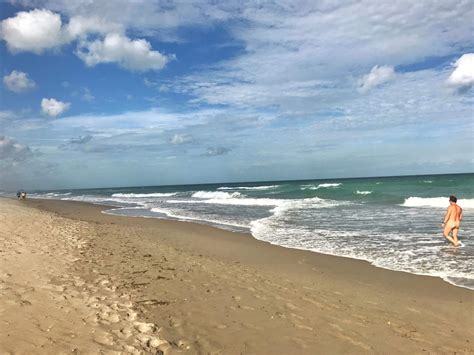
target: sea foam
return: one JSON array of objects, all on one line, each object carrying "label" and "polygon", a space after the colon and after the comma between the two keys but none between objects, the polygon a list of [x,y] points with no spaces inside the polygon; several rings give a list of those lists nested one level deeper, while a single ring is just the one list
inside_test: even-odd
[{"label": "sea foam", "polygon": [[40,194],[36,193],[30,194],[30,197],[36,198],[53,199],[59,199],[63,197],[70,196],[71,194],[70,192],[66,193],[59,193],[49,192],[51,193]]},{"label": "sea foam", "polygon": [[274,189],[280,187],[280,185],[267,185],[269,186],[265,186],[247,187],[242,186],[238,187],[220,187],[216,190],[263,190]]},{"label": "sea foam", "polygon": [[[449,201],[448,197],[436,197],[432,198],[412,197],[408,197],[401,206],[408,207],[426,207],[447,208],[449,205]],[[474,199],[459,199],[457,203],[460,207],[465,208],[470,208],[468,209],[474,208]]]},{"label": "sea foam", "polygon": [[152,193],[144,194],[126,193],[115,193],[111,195],[112,197],[133,198],[139,198],[158,197],[167,197],[174,196],[178,193]]},{"label": "sea foam", "polygon": [[192,200],[168,200],[167,203],[180,204],[182,203],[187,204],[207,204],[230,205],[256,206],[275,206],[281,203],[281,200],[275,199],[262,198],[258,199],[254,198],[210,198],[212,199]]},{"label": "sea foam", "polygon": [[208,199],[229,199],[238,197],[242,196],[239,192],[227,193],[228,192],[214,191],[196,191],[192,196],[193,198]]},{"label": "sea foam", "polygon": [[372,193],[372,191],[362,191],[358,190],[357,189],[356,194],[361,195],[368,195]]},{"label": "sea foam", "polygon": [[191,216],[188,214],[181,214],[178,212],[170,209],[162,208],[155,207],[150,209],[151,212],[163,214],[171,218],[184,221],[194,221],[200,223],[209,223],[214,224],[220,226],[232,226],[244,229],[248,229],[249,228],[245,225],[233,222],[226,221],[209,218],[197,217]]},{"label": "sea foam", "polygon": [[318,184],[317,186],[311,185],[304,185],[300,188],[303,190],[308,190],[306,189],[313,190],[317,190],[323,188],[336,188],[343,184],[341,183],[324,183],[322,184]]}]

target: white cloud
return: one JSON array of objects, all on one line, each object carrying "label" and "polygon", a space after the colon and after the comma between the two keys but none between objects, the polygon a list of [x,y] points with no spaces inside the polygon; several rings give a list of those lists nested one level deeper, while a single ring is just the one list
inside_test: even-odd
[{"label": "white cloud", "polygon": [[[28,51],[40,54],[47,50],[57,48],[65,44],[80,40],[76,53],[88,66],[94,66],[100,63],[116,63],[126,69],[141,71],[162,69],[174,56],[166,56],[157,51],[153,50],[150,43],[144,39],[131,39],[123,35],[124,29],[122,24],[107,20],[99,16],[72,16],[67,24],[63,24],[60,14],[44,9],[35,9],[28,12],[19,12],[13,17],[7,18],[1,22],[0,32],[1,38],[5,40],[10,51],[14,53]],[[99,35],[99,39],[89,42],[88,37],[92,34]]]},{"label": "white cloud", "polygon": [[82,37],[86,37],[90,34],[100,34],[104,35],[110,32],[122,32],[123,29],[121,25],[96,16],[75,16],[71,17],[67,25],[62,23],[60,14],[44,9],[35,9],[28,12],[23,11],[18,13],[13,17],[7,18],[1,22],[0,32],[1,36],[7,43],[8,48],[13,52],[29,51],[40,54],[46,50],[58,47]]},{"label": "white cloud", "polygon": [[[110,137],[114,135],[129,134],[141,134],[153,132],[163,132],[169,130],[175,131],[179,129],[183,129],[190,126],[202,125],[215,120],[223,115],[223,110],[211,109],[188,112],[168,112],[155,109],[145,111],[133,111],[112,115],[85,114],[74,116],[69,116],[63,120],[57,120],[50,123],[56,126],[75,131],[82,129],[87,129],[89,133],[93,132],[96,136],[100,134]],[[241,114],[239,118],[241,121],[244,114]],[[140,116],[140,120],[136,119]]]},{"label": "white cloud", "polygon": [[136,34],[158,38],[163,41],[178,41],[182,39],[176,30],[183,26],[211,26],[217,21],[222,21],[231,17],[232,13],[226,10],[227,4],[221,7],[207,1],[194,2],[182,1],[163,2],[152,0],[145,0],[83,1],[57,0],[21,0],[21,4],[32,7],[40,7],[59,12],[70,17],[80,16],[87,19],[92,14],[110,23],[117,23]]},{"label": "white cloud", "polygon": [[157,83],[156,83],[151,80],[147,78],[144,78],[143,83],[144,81],[145,86],[149,87],[150,88],[156,87],[157,85]]},{"label": "white cloud", "polygon": [[449,85],[458,89],[463,90],[468,89],[474,85],[474,53],[468,53],[463,55],[453,64],[454,70],[449,77],[447,81]]},{"label": "white cloud", "polygon": [[53,98],[49,99],[45,98],[43,98],[41,102],[41,106],[43,113],[44,113],[49,116],[55,117],[62,114],[63,113],[69,109],[70,105],[70,103],[58,101]]},{"label": "white cloud", "polygon": [[[446,137],[454,136],[446,128],[458,129],[456,136],[466,142],[472,129],[472,96],[448,96],[444,84],[454,68],[440,68],[439,58],[452,55],[472,46],[473,8],[469,1],[443,2],[383,1],[342,1],[298,2],[286,1],[255,3],[189,2],[174,3],[142,0],[132,1],[106,1],[34,0],[33,5],[46,4],[50,10],[59,11],[64,18],[93,14],[110,22],[116,21],[124,26],[121,36],[142,35],[155,39],[179,38],[193,24],[214,26],[222,18],[230,21],[214,27],[218,30],[225,28],[225,45],[231,46],[225,61],[186,68],[188,74],[194,68],[194,73],[178,80],[167,81],[163,87],[192,95],[197,103],[217,104],[220,110],[212,112],[198,112],[208,105],[186,106],[187,111],[172,112],[160,106],[161,111],[129,112],[118,114],[84,114],[59,120],[42,120],[49,128],[27,132],[41,137],[45,134],[52,138],[78,136],[99,135],[125,147],[136,147],[150,142],[163,144],[163,150],[154,149],[152,159],[140,160],[141,154],[131,155],[139,166],[153,162],[157,152],[179,156],[184,150],[170,144],[173,135],[182,129],[208,145],[188,148],[189,153],[213,155],[226,152],[225,147],[233,147],[234,156],[241,158],[241,165],[233,159],[228,170],[251,166],[275,166],[275,177],[279,174],[281,156],[286,156],[288,161],[298,161],[294,152],[317,144],[314,159],[297,163],[294,170],[307,176],[321,174],[348,173],[353,162],[343,167],[338,157],[352,156],[358,151],[354,140],[360,143],[368,159],[376,158],[372,152],[385,153],[385,146],[376,142],[393,142],[394,162],[435,156],[433,149],[422,152],[413,144],[408,148],[399,141],[420,142],[428,134],[439,134],[441,138],[427,148],[444,149],[435,158],[441,160],[460,149],[458,140],[445,151]],[[397,79],[362,96],[356,93],[357,80],[379,64],[400,68]],[[86,45],[110,33],[84,20],[79,22],[75,30],[68,30],[71,36],[78,36]],[[242,121],[242,109],[254,110],[245,120],[256,122],[262,114],[276,122],[262,129],[235,130]],[[211,171],[213,159],[209,159],[209,165],[199,166],[196,172]],[[333,144],[337,149],[327,149],[328,155],[317,152]],[[95,26],[98,36],[86,36]],[[226,171],[223,159],[216,171]],[[429,70],[416,70],[431,64],[437,66]],[[468,151],[472,144],[463,143],[461,150]],[[147,83],[158,90],[162,77],[157,84]],[[374,159],[372,166],[377,167],[381,160]],[[11,132],[18,132],[18,126],[12,125]],[[188,160],[175,159],[184,163],[188,170]],[[314,169],[319,166],[325,167],[327,162],[329,169]],[[66,161],[70,160],[70,154],[64,154]],[[319,158],[321,165],[312,165]],[[121,158],[117,169],[123,168]],[[292,121],[293,115],[301,119]],[[175,38],[169,32],[178,33]]]},{"label": "white cloud", "polygon": [[2,121],[8,121],[13,120],[17,118],[17,116],[14,112],[10,111],[0,111],[0,123],[2,123]]},{"label": "white cloud", "polygon": [[178,145],[188,143],[193,141],[193,137],[191,135],[187,134],[176,134],[171,138],[170,143],[174,145]]},{"label": "white cloud", "polygon": [[0,31],[1,37],[5,40],[10,51],[15,52],[30,51],[39,54],[46,50],[60,46],[64,43],[64,39],[62,31],[62,23],[60,15],[44,9],[36,9],[29,12],[19,12],[13,17],[5,19],[1,23]]},{"label": "white cloud", "polygon": [[437,58],[450,55],[472,44],[472,39],[474,8],[464,1],[431,3],[406,1],[386,2],[354,1],[343,1],[294,3],[289,1],[267,2],[263,5],[245,4],[244,8],[230,8],[231,18],[244,20],[226,23],[229,33],[240,50],[237,56],[205,68],[200,67],[196,72],[169,85],[171,90],[194,96],[195,102],[244,107],[250,106],[276,109],[280,112],[297,112],[308,117],[318,110],[337,107],[354,98],[357,79],[368,73],[367,69],[382,64],[392,67],[428,62],[431,57]]},{"label": "white cloud", "polygon": [[316,131],[325,132],[345,131],[353,134],[353,130],[362,131],[369,131],[373,129],[385,129],[389,133],[393,127],[402,127],[416,129],[423,133],[422,125],[426,124],[435,127],[441,127],[449,117],[449,123],[457,127],[462,127],[472,121],[472,109],[474,102],[470,95],[460,96],[449,95],[443,83],[450,71],[446,68],[442,70],[430,69],[411,72],[397,73],[397,79],[389,85],[384,85],[366,95],[357,95],[345,102],[340,102],[338,106],[339,110],[339,115],[316,122]]},{"label": "white cloud", "polygon": [[111,34],[107,34],[103,40],[96,40],[92,42],[83,41],[80,45],[77,54],[88,66],[94,66],[101,63],[115,63],[127,69],[139,71],[156,70],[162,69],[172,57],[166,56],[157,51],[152,50],[150,43],[143,39],[132,40],[125,36],[115,33]]},{"label": "white cloud", "polygon": [[71,39],[75,39],[82,36],[86,36],[91,33],[106,34],[112,32],[116,33],[118,32],[122,32],[123,30],[122,26],[113,22],[110,22],[102,18],[94,16],[85,17],[83,16],[75,16],[70,18],[69,22],[65,30],[67,34]]},{"label": "white cloud", "polygon": [[20,162],[30,158],[34,155],[31,150],[28,146],[20,144],[13,139],[5,136],[0,136],[0,159],[5,161],[14,162]]},{"label": "white cloud", "polygon": [[36,85],[34,81],[28,78],[28,74],[20,71],[13,70],[10,74],[3,77],[3,81],[7,88],[12,91],[18,93],[26,91],[31,89],[35,87]]},{"label": "white cloud", "polygon": [[360,79],[359,84],[359,91],[365,93],[373,88],[393,79],[395,76],[395,72],[393,67],[389,66],[379,66],[375,65],[371,70],[369,74],[365,75]]},{"label": "white cloud", "polygon": [[83,88],[83,94],[81,98],[81,100],[88,102],[91,102],[95,100],[95,97],[88,88]]}]

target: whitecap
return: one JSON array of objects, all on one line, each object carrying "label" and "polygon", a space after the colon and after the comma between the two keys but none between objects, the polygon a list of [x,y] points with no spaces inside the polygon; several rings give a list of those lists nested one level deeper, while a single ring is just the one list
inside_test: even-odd
[{"label": "whitecap", "polygon": [[279,187],[282,185],[269,185],[267,186],[263,186],[247,187],[241,186],[243,187],[220,187],[216,190],[263,190],[274,189]]},{"label": "whitecap", "polygon": [[166,201],[167,203],[180,204],[180,203],[187,204],[198,204],[202,203],[207,204],[232,205],[257,206],[275,206],[281,203],[282,200],[263,198],[259,199],[245,198],[212,198],[214,199],[190,200],[170,200]]},{"label": "whitecap", "polygon": [[[431,198],[413,197],[408,197],[401,206],[408,207],[424,207],[447,208],[449,205],[449,201],[448,197],[435,197]],[[457,203],[460,207],[465,208],[474,208],[474,199],[459,199]]]},{"label": "whitecap", "polygon": [[316,186],[312,185],[304,185],[300,188],[303,190],[308,190],[306,189],[313,190],[317,190],[323,188],[336,188],[343,184],[341,183],[324,183]]},{"label": "whitecap", "polygon": [[145,194],[127,193],[116,193],[112,194],[112,197],[131,198],[139,198],[158,197],[167,197],[174,196],[178,193],[149,193]]},{"label": "whitecap", "polygon": [[51,192],[47,193],[38,193],[30,194],[30,197],[37,198],[42,198],[49,199],[47,198],[54,199],[59,198],[72,195],[71,194],[71,192],[65,193],[58,193]]},{"label": "whitecap", "polygon": [[238,192],[229,193],[220,191],[196,191],[192,196],[193,198],[210,199],[229,199],[238,197],[243,195]]}]

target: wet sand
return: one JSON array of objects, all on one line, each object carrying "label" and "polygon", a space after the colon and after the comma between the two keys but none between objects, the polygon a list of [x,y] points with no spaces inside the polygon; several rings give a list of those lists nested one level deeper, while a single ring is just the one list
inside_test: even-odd
[{"label": "wet sand", "polygon": [[[474,291],[453,286],[437,278],[395,272],[374,267],[367,262],[278,247],[256,240],[248,234],[228,232],[198,224],[152,219],[113,216],[101,213],[106,207],[77,202],[34,200],[23,202],[0,199],[0,283],[0,348],[8,353],[29,353],[38,348],[45,353],[74,351],[85,353],[104,351],[233,354],[393,353],[474,353]],[[22,220],[20,227],[14,224]]]}]

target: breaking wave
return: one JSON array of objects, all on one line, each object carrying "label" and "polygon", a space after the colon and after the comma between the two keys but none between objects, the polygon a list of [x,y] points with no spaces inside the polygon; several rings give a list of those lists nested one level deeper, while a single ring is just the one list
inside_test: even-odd
[{"label": "breaking wave", "polygon": [[316,185],[318,186],[312,185],[304,185],[300,188],[303,190],[317,190],[323,188],[336,188],[343,184],[341,183],[325,183],[321,184]]},{"label": "breaking wave", "polygon": [[[432,198],[412,197],[408,197],[401,206],[408,207],[430,207],[443,208],[447,208],[449,205],[448,197],[436,197]],[[474,199],[459,199],[457,203],[463,208],[474,208]]]},{"label": "breaking wave", "polygon": [[267,185],[269,186],[265,186],[247,187],[220,187],[216,190],[265,190],[274,189],[280,187],[280,185]]},{"label": "breaking wave", "polygon": [[115,193],[110,196],[114,197],[137,198],[141,198],[146,197],[144,198],[151,197],[167,197],[174,196],[178,193],[152,193],[144,194],[126,193]]},{"label": "breaking wave", "polygon": [[242,196],[239,192],[227,193],[228,192],[214,191],[196,191],[192,196],[193,198],[210,199],[229,199],[238,197]]}]

